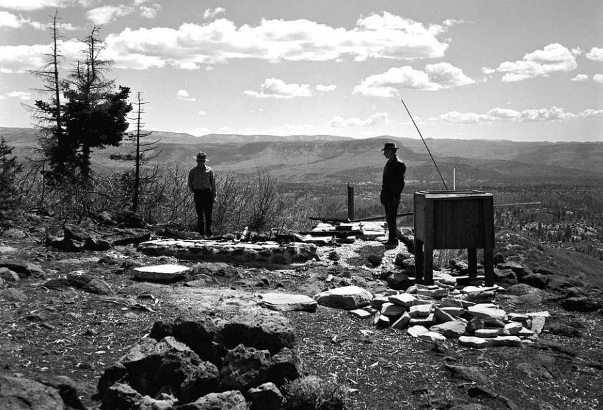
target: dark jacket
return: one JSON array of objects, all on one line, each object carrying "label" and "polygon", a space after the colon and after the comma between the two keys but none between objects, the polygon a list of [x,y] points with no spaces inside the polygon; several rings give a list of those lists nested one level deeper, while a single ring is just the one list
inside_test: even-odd
[{"label": "dark jacket", "polygon": [[394,197],[399,198],[405,185],[405,177],[406,165],[396,157],[388,160],[384,168],[383,175],[381,195],[390,195]]}]

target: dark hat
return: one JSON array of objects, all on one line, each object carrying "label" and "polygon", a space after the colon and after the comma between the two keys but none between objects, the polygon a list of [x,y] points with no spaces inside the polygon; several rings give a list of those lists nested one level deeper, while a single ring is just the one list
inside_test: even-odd
[{"label": "dark hat", "polygon": [[206,161],[206,153],[204,152],[199,152],[195,158],[198,160],[202,160]]},{"label": "dark hat", "polygon": [[395,143],[391,142],[388,142],[384,144],[384,148],[380,151],[383,151],[387,149],[391,149],[396,150],[399,148],[397,147],[396,147]]}]

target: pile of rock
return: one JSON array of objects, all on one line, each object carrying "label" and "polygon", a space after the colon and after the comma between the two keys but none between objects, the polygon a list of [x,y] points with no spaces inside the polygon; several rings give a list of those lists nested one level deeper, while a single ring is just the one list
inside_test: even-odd
[{"label": "pile of rock", "polygon": [[300,239],[305,242],[322,244],[332,242],[337,239],[340,242],[353,242],[357,238],[365,240],[374,240],[378,238],[386,238],[385,234],[386,230],[384,221],[380,222],[367,221],[367,222],[347,222],[334,223],[322,222],[318,224],[309,232],[308,232]]},{"label": "pile of rock", "polygon": [[374,325],[381,328],[389,327],[400,330],[406,330],[409,335],[430,341],[443,341],[449,338],[458,339],[460,345],[471,347],[512,346],[520,346],[524,343],[532,343],[531,339],[540,333],[548,316],[548,312],[520,313],[508,313],[493,302],[498,292],[503,289],[498,286],[488,287],[469,286],[459,289],[442,284],[433,286],[417,285],[410,286],[406,291],[389,290],[383,293],[373,295],[365,289],[355,286],[345,286],[319,293],[313,297],[319,305],[349,310],[352,315],[362,318],[373,318]]},{"label": "pile of rock", "polygon": [[149,337],[145,338],[103,373],[98,385],[99,395],[102,399],[102,409],[159,408],[188,409],[262,409],[266,410],[282,408],[285,398],[281,391],[286,382],[301,378],[301,363],[295,348],[295,333],[290,321],[279,313],[263,309],[253,312],[247,312],[223,323],[203,314],[180,317],[170,322],[155,322]]},{"label": "pile of rock", "polygon": [[58,250],[70,252],[79,252],[87,250],[94,251],[105,251],[114,246],[120,246],[132,244],[137,244],[149,240],[151,235],[148,230],[137,228],[113,228],[107,232],[101,232],[91,229],[86,229],[80,226],[72,224],[65,224],[63,228],[63,237],[58,237],[50,236],[46,238],[46,244]]},{"label": "pile of rock", "polygon": [[217,261],[240,262],[244,263],[255,262],[275,264],[281,264],[302,263],[311,260],[318,259],[316,245],[309,243],[298,243],[294,242],[283,244],[273,241],[259,242],[255,243],[239,242],[232,240],[186,240],[165,239],[142,242],[138,247],[138,251],[150,256],[172,256],[179,259]]}]

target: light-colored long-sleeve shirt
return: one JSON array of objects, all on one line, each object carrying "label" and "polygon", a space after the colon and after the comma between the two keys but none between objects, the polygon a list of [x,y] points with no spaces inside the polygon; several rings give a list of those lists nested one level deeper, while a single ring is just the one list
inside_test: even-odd
[{"label": "light-colored long-sleeve shirt", "polygon": [[190,170],[188,178],[188,186],[191,191],[207,189],[211,189],[212,194],[215,198],[216,194],[216,189],[214,175],[212,168],[205,166],[196,166]]}]

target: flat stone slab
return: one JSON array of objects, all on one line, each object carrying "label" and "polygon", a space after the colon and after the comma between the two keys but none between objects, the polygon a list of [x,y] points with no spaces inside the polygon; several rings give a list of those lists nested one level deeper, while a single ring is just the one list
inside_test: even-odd
[{"label": "flat stone slab", "polygon": [[317,247],[313,244],[292,242],[287,244],[282,244],[272,241],[253,243],[228,241],[224,240],[186,240],[165,239],[142,242],[137,249],[145,255],[154,256],[172,256],[180,259],[195,260],[224,261],[233,261],[246,263],[253,262],[258,262],[274,264],[284,264],[299,263],[318,258],[316,253]]},{"label": "flat stone slab", "polygon": [[369,305],[373,297],[373,295],[368,291],[357,286],[347,286],[336,288],[316,294],[313,298],[320,304],[328,307],[352,310],[357,309]]},{"label": "flat stone slab", "polygon": [[143,280],[157,282],[172,282],[178,280],[183,279],[190,268],[185,266],[169,264],[157,265],[133,268],[134,273],[133,278],[139,280]]},{"label": "flat stone slab", "polygon": [[312,312],[316,311],[317,303],[313,298],[305,295],[280,293],[268,293],[260,295],[262,300],[258,303],[259,305],[273,310],[282,311],[305,311]]}]

